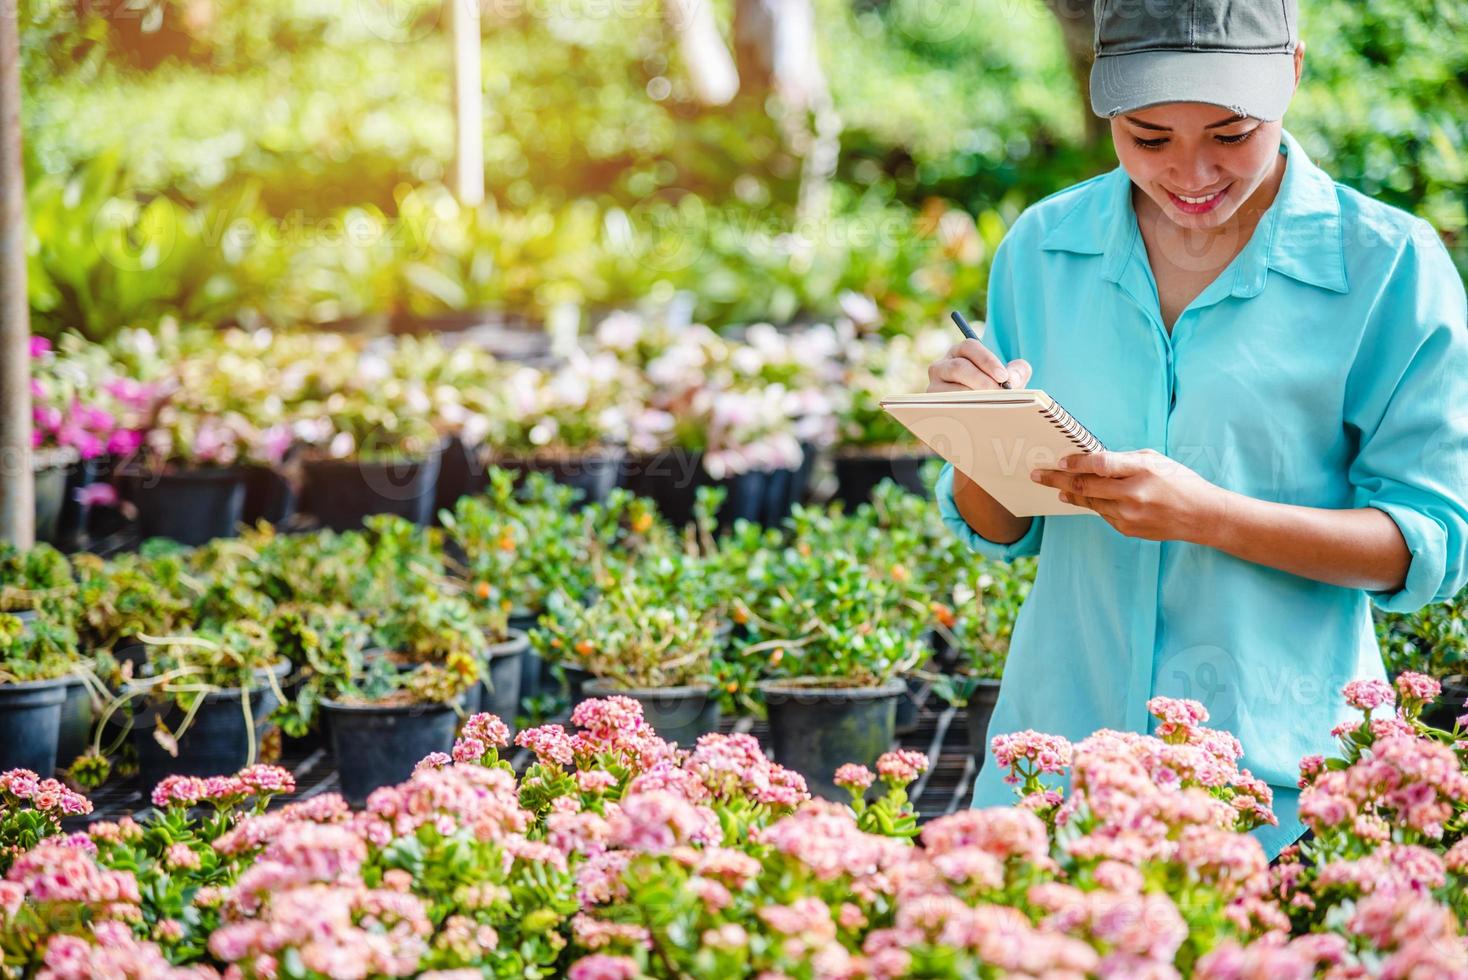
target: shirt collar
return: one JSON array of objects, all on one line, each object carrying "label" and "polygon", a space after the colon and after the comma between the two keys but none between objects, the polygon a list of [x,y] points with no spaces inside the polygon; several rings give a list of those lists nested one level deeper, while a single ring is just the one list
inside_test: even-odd
[{"label": "shirt collar", "polygon": [[[1264,286],[1269,268],[1299,281],[1340,293],[1347,292],[1340,206],[1334,180],[1310,160],[1298,142],[1287,130],[1281,130],[1281,149],[1288,161],[1280,189],[1243,250],[1232,265],[1232,295],[1243,297],[1257,295]],[[1139,234],[1131,202],[1131,180],[1120,166],[1097,179],[1096,192],[1080,194],[1074,205],[1042,239],[1041,248],[1104,256],[1103,277],[1119,282]]]}]

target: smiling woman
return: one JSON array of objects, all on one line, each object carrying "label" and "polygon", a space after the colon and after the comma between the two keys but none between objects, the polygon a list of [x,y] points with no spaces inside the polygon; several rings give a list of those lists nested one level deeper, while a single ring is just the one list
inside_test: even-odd
[{"label": "smiling woman", "polygon": [[[1072,411],[1112,451],[1072,457],[1031,476],[1095,515],[1017,518],[949,465],[938,480],[937,496],[948,525],[977,551],[997,559],[1039,554],[1038,578],[1017,620],[990,734],[1036,729],[1073,738],[1100,728],[1148,731],[1147,701],[1155,696],[1197,699],[1244,746],[1244,763],[1272,788],[1276,822],[1255,832],[1271,855],[1299,837],[1295,760],[1332,749],[1331,727],[1347,719],[1329,695],[1350,679],[1385,676],[1369,609],[1409,610],[1452,597],[1468,578],[1468,329],[1463,286],[1438,235],[1425,222],[1343,187],[1314,165],[1281,122],[1304,66],[1295,4],[1198,0],[1177,11],[1101,0],[1092,109],[1110,119],[1120,167],[1039,201],[1015,223],[993,258],[986,337],[961,342],[929,368],[931,390],[1037,384]],[[992,764],[977,779],[974,805],[1002,805],[1008,792]]]}]

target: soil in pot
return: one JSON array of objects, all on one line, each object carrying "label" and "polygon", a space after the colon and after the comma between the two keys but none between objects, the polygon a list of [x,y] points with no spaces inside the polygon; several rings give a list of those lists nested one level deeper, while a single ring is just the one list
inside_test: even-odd
[{"label": "soil in pot", "polygon": [[67,679],[66,693],[61,712],[56,752],[56,764],[59,770],[68,768],[90,746],[94,714],[91,694],[85,682],[79,677],[73,676]]},{"label": "soil in pot", "polygon": [[848,513],[852,512],[861,504],[869,501],[875,488],[883,479],[890,479],[910,492],[920,495],[927,494],[921,479],[921,468],[931,454],[914,452],[910,447],[874,447],[866,451],[848,451],[835,454],[833,463],[838,485],[835,498],[843,502]]},{"label": "soil in pot", "polygon": [[[139,776],[145,786],[151,787],[170,774],[204,776],[233,774],[250,762],[250,732],[245,719],[242,688],[227,688],[206,694],[189,727],[177,741],[178,757],[171,756],[154,738],[155,716],[161,712],[171,731],[176,730],[186,714],[172,699],[155,702],[150,698],[135,699],[131,738],[139,759]],[[257,757],[267,729],[267,719],[279,704],[266,670],[259,670],[249,694],[250,715],[254,720],[254,744]],[[284,662],[274,669],[278,680],[290,671],[290,663]]]},{"label": "soil in pot", "polygon": [[[583,493],[578,507],[593,502],[602,502],[618,483],[621,472],[624,449],[618,446],[592,450],[576,455],[550,455],[527,457],[500,457],[489,460],[488,465],[513,471],[522,475],[532,472],[542,472],[551,476],[556,482],[577,488]],[[487,483],[487,475],[482,471],[477,480],[471,472],[470,478],[471,492],[479,492]]]},{"label": "soil in pot", "polygon": [[671,448],[654,453],[628,454],[623,461],[619,485],[638,495],[653,500],[662,516],[676,527],[682,527],[692,520],[695,495],[698,488],[711,482],[702,465],[702,452]]},{"label": "soil in pot", "polygon": [[895,677],[881,686],[850,688],[816,687],[769,681],[759,684],[767,708],[775,761],[804,775],[811,793],[836,802],[849,799],[849,792],[833,783],[835,769],[846,762],[873,767],[880,755],[890,749],[894,739],[897,701],[906,691],[905,681]]},{"label": "soil in pot", "polygon": [[486,680],[482,679],[470,692],[470,710],[490,713],[499,717],[509,729],[512,737],[516,732],[515,719],[519,712],[521,696],[522,662],[530,648],[526,633],[511,630],[509,640],[491,645],[487,653],[485,668]]},{"label": "soil in pot", "polygon": [[49,777],[56,769],[56,754],[62,707],[66,697],[68,677],[47,680],[0,684],[0,771],[16,768],[30,769],[42,777]]},{"label": "soil in pot", "polygon": [[983,767],[988,756],[988,731],[998,694],[1000,682],[993,680],[980,680],[978,686],[970,696],[965,710],[969,750],[974,760],[976,772]]},{"label": "soil in pot", "polygon": [[373,462],[354,460],[306,460],[303,465],[304,480],[298,510],[316,517],[324,526],[337,531],[359,529],[366,517],[381,513],[396,514],[424,527],[431,521],[442,454],[437,450],[423,457]]},{"label": "soil in pot", "polygon": [[582,690],[585,698],[603,698],[615,695],[624,696],[637,701],[642,705],[644,717],[660,737],[683,748],[692,749],[700,736],[718,730],[721,714],[719,699],[710,685],[692,685],[662,688],[622,688],[609,679],[595,678],[585,682]]},{"label": "soil in pot", "polygon": [[460,717],[453,704],[368,704],[323,700],[321,706],[338,772],[342,794],[350,805],[361,807],[374,789],[407,781],[418,762],[431,753],[451,751]]},{"label": "soil in pot", "polygon": [[137,507],[140,533],[144,537],[166,537],[187,545],[201,545],[213,539],[234,536],[242,519],[246,488],[245,470],[236,468],[184,468],[150,472],[132,472],[124,475],[124,491]]}]

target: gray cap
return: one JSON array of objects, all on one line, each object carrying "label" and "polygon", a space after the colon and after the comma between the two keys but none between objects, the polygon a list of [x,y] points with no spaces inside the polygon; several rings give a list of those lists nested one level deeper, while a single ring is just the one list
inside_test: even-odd
[{"label": "gray cap", "polygon": [[1297,0],[1096,0],[1095,62],[1091,74],[1091,106],[1096,115],[1107,117],[1171,101],[1212,103],[1261,120],[1279,120],[1283,115],[1295,88],[1293,53],[1298,42]]}]

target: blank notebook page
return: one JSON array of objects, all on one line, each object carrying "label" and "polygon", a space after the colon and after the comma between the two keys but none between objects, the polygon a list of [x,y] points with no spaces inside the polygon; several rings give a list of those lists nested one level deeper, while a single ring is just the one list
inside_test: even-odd
[{"label": "blank notebook page", "polygon": [[1041,389],[1000,390],[962,391],[892,396],[881,401],[882,407],[934,451],[983,488],[1015,516],[1094,514],[1090,509],[1060,502],[1057,489],[1030,481],[1029,472],[1036,468],[1053,468],[1063,455],[1103,450],[1101,443]]}]

